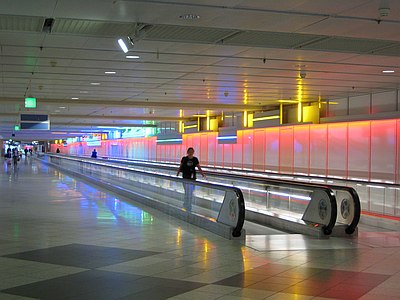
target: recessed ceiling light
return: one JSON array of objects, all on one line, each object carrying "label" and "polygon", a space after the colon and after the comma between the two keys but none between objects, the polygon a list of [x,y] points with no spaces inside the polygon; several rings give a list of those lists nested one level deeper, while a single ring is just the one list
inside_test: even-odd
[{"label": "recessed ceiling light", "polygon": [[396,71],[392,70],[383,70],[382,73],[393,73]]},{"label": "recessed ceiling light", "polygon": [[62,109],[65,109],[67,107],[62,106],[58,108]]},{"label": "recessed ceiling light", "polygon": [[126,58],[131,59],[138,59],[141,57],[137,55],[127,55]]},{"label": "recessed ceiling light", "polygon": [[105,74],[116,74],[116,72],[114,71],[105,71]]},{"label": "recessed ceiling light", "polygon": [[100,85],[100,83],[96,82],[93,82],[89,84],[93,85]]},{"label": "recessed ceiling light", "polygon": [[84,93],[85,94],[89,92],[87,91],[80,91],[80,93]]},{"label": "recessed ceiling light", "polygon": [[200,17],[199,15],[193,14],[183,14],[185,15],[180,15],[179,18],[181,19],[188,20],[192,20],[199,19]]},{"label": "recessed ceiling light", "polygon": [[60,112],[60,110],[55,110],[55,114],[56,113]]},{"label": "recessed ceiling light", "polygon": [[74,100],[78,100],[80,98],[76,97],[73,97],[70,99]]}]

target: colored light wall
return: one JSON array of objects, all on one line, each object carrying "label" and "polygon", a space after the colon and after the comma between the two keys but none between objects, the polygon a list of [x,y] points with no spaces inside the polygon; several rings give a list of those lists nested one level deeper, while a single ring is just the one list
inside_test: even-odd
[{"label": "colored light wall", "polygon": [[[102,141],[101,147],[88,147],[85,143],[76,143],[63,147],[59,145],[51,145],[51,151],[55,152],[59,146],[62,153],[80,155],[89,155],[94,148],[98,151],[98,156],[126,157],[133,159],[153,160],[171,162],[179,162],[188,147],[194,147],[202,165],[230,168],[237,168],[280,173],[325,176],[347,179],[359,179],[386,182],[399,184],[400,156],[400,119],[394,120],[378,120],[358,122],[349,122],[322,124],[313,124],[239,130],[237,134],[237,144],[217,144],[217,132],[202,132],[183,135],[183,141],[181,145],[156,145],[156,137]],[[386,191],[386,195],[380,195],[384,190],[370,189],[360,195],[362,199],[363,210],[395,216],[400,216],[400,192],[396,189]]]}]

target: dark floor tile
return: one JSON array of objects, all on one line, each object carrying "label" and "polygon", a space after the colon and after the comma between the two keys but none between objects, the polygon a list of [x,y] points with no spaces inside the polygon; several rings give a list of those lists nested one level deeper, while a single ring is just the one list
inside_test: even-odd
[{"label": "dark floor tile", "polygon": [[96,270],[89,270],[79,273],[65,276],[7,289],[0,291],[3,293],[46,300],[51,299],[63,300],[70,299],[94,299],[98,300],[103,299],[163,299],[187,292],[205,285],[202,283],[190,282],[179,280],[150,277],[144,277],[140,275],[129,274]]},{"label": "dark floor tile", "polygon": [[267,275],[272,276],[279,274],[280,274],[296,267],[292,266],[291,266],[279,264],[266,264],[252,269],[246,272],[250,273]]},{"label": "dark floor tile", "polygon": [[158,287],[155,289],[149,289],[142,291],[120,298],[119,299],[123,300],[142,299],[161,300],[185,293],[191,290],[184,286],[180,287],[173,287],[161,286],[163,287]]},{"label": "dark floor tile", "polygon": [[321,297],[340,299],[349,300],[354,300],[358,299],[370,291],[370,290],[374,288],[370,286],[358,286],[354,285],[349,282],[348,284],[340,284],[331,289],[328,290],[324,292],[319,295]]},{"label": "dark floor tile", "polygon": [[270,276],[268,275],[257,274],[244,272],[224,279],[216,282],[214,282],[214,284],[230,286],[237,287],[246,287],[255,283],[260,282],[268,278]]},{"label": "dark floor tile", "polygon": [[295,284],[297,285],[293,285],[288,288],[281,291],[281,292],[285,293],[294,294],[306,295],[311,296],[318,296],[322,293],[328,290],[328,288],[326,287],[317,285],[313,286],[303,286],[299,284]]},{"label": "dark floor tile", "polygon": [[97,268],[140,258],[157,254],[159,252],[126,249],[113,247],[107,247],[78,244],[69,244],[71,245],[60,246],[6,255],[4,257],[20,259],[54,264],[71,266],[91,269],[92,268]]},{"label": "dark floor tile", "polygon": [[390,275],[378,274],[360,272],[358,273],[357,273],[352,277],[348,279],[347,283],[357,285],[363,285],[370,286],[374,287],[380,284],[386,280],[390,277]]}]

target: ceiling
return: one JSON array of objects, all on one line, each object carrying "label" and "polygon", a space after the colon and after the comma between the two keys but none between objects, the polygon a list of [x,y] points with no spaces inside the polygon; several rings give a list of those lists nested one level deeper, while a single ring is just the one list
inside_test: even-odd
[{"label": "ceiling", "polygon": [[[312,102],[320,99],[332,99],[399,88],[400,38],[400,1],[392,0],[279,0],[174,0],[35,0],[3,0],[0,9],[0,137],[9,138],[21,112],[25,111],[24,96],[37,97],[38,107],[31,112],[50,113],[51,131],[40,133],[20,131],[15,134],[22,139],[51,139],[74,135],[84,130],[107,126],[141,125],[143,120],[168,121],[182,120],[208,111],[213,115],[228,111],[273,109],[282,99],[296,99],[301,85],[303,101]],[[122,53],[116,39],[130,35],[136,43],[127,54]],[[55,19],[50,32],[42,31],[47,18]],[[390,8],[388,16],[380,16],[380,8]],[[391,74],[381,73],[387,69],[396,70]],[[141,58],[129,59],[125,55],[136,55]],[[186,19],[187,15],[200,16]],[[301,72],[305,78],[299,79]]]}]

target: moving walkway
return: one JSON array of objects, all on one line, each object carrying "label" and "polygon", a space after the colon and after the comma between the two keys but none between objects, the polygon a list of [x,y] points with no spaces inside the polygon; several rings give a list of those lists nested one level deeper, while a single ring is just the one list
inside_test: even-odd
[{"label": "moving walkway", "polygon": [[[257,179],[239,175],[229,176],[207,170],[208,180],[191,181],[176,177],[177,166],[170,166],[138,162],[125,160],[81,158],[69,156],[46,154],[43,160],[67,171],[86,177],[119,193],[123,192],[130,197],[192,223],[208,229],[226,237],[237,237],[245,235],[242,229],[244,219],[263,225],[274,227],[287,232],[308,234],[314,236],[328,236],[332,234],[351,234],[355,232],[359,218],[359,202],[357,194],[350,188],[329,186],[269,179]],[[205,225],[210,223],[214,226]]]}]

